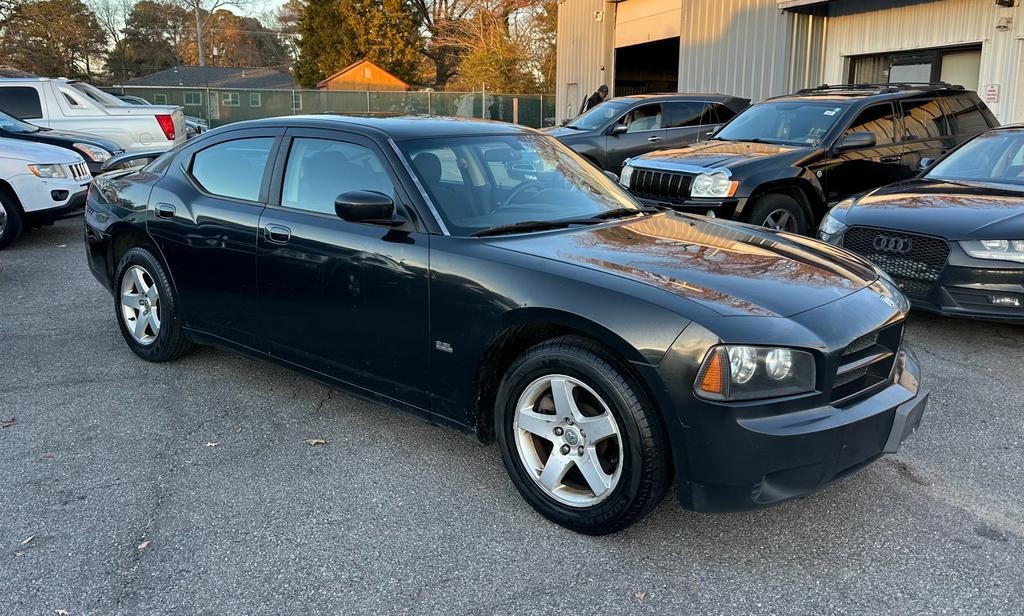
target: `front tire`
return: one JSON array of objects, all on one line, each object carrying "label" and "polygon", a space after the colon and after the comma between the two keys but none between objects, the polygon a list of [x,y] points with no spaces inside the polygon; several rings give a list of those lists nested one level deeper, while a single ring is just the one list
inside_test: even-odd
[{"label": "front tire", "polygon": [[121,259],[115,271],[114,286],[114,307],[121,333],[131,350],[140,357],[150,362],[164,362],[173,360],[193,350],[195,345],[185,335],[177,316],[176,297],[165,270],[157,258],[147,248],[135,247],[128,250]]},{"label": "front tire", "polygon": [[518,491],[541,515],[562,526],[583,534],[600,535],[616,532],[641,519],[662,501],[670,481],[669,446],[660,417],[637,382],[603,348],[583,338],[563,337],[532,347],[512,364],[501,383],[496,400],[495,429],[504,464]]},{"label": "front tire", "polygon": [[758,198],[748,218],[748,223],[775,230],[798,234],[806,234],[808,225],[805,213],[800,204],[790,196],[779,193],[768,193]]},{"label": "front tire", "polygon": [[15,241],[20,235],[23,229],[24,224],[22,215],[20,209],[13,199],[0,192],[0,249],[5,248]]}]

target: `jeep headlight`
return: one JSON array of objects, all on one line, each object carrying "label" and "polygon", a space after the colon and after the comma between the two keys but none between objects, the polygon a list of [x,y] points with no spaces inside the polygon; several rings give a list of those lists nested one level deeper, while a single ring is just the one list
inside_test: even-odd
[{"label": "jeep headlight", "polygon": [[39,178],[62,178],[66,177],[64,166],[60,164],[30,164],[28,167],[29,171]]},{"label": "jeep headlight", "polygon": [[733,181],[723,172],[714,172],[712,173],[702,173],[695,177],[691,185],[690,197],[711,198],[721,198],[730,197],[734,195],[738,186],[739,182]]},{"label": "jeep headlight", "polygon": [[629,188],[631,179],[633,172],[633,167],[628,164],[628,162],[623,165],[621,172],[619,176],[619,184],[624,187]]},{"label": "jeep headlight", "polygon": [[719,401],[730,401],[762,399],[793,395],[814,391],[816,379],[814,359],[810,352],[784,347],[772,347],[737,345],[718,345],[708,352],[701,366],[694,384],[694,390],[698,397]]},{"label": "jeep headlight", "polygon": [[103,148],[95,145],[82,143],[74,143],[73,147],[77,150],[84,156],[95,162],[104,162],[110,159],[112,157],[112,153]]}]

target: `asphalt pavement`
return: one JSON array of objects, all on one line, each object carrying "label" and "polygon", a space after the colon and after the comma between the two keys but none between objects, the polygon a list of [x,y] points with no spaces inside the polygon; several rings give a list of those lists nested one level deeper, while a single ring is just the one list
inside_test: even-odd
[{"label": "asphalt pavement", "polygon": [[921,427],[900,452],[807,499],[756,512],[707,515],[683,511],[671,494],[654,514],[621,534],[598,538],[581,536],[552,525],[528,508],[506,477],[496,448],[406,414],[356,399],[273,365],[208,348],[172,364],[148,364],[131,354],[116,328],[112,299],[87,271],[80,218],[27,234],[0,257],[0,614],[321,614],[953,614],[1022,614],[1024,605],[1024,327],[914,315],[907,332],[933,394]]}]

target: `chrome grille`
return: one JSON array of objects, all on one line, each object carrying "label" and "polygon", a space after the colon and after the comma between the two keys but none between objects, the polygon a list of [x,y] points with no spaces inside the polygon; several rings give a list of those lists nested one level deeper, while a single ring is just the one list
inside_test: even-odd
[{"label": "chrome grille", "polygon": [[642,169],[634,169],[630,181],[630,191],[640,197],[670,201],[682,201],[689,197],[691,184],[694,176],[686,174]]},{"label": "chrome grille", "polygon": [[843,350],[832,385],[831,403],[839,405],[870,394],[888,384],[896,358],[902,342],[904,323],[898,322],[861,337],[851,343]]},{"label": "chrome grille", "polygon": [[90,177],[90,172],[86,164],[84,162],[80,163],[74,163],[69,166],[72,177],[77,180],[86,179],[84,178]]},{"label": "chrome grille", "polygon": [[948,242],[944,239],[931,236],[898,232],[888,230],[854,226],[847,230],[843,238],[843,247],[864,256],[890,274],[904,293],[914,297],[925,297],[929,295],[940,277],[946,263],[950,250]]}]

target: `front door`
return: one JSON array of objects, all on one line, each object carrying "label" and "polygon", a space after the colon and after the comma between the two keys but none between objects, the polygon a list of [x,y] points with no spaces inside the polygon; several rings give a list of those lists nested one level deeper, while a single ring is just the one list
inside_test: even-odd
[{"label": "front door", "polygon": [[897,102],[902,124],[902,142],[903,146],[901,179],[908,179],[920,173],[920,164],[923,159],[929,158],[935,161],[957,144],[947,121],[947,116],[938,97],[932,96],[927,98],[901,100]]},{"label": "front door", "polygon": [[828,202],[837,201],[857,193],[885,185],[901,179],[903,171],[902,155],[903,147],[895,138],[895,118],[890,101],[870,106],[860,111],[843,134],[870,132],[875,135],[876,146],[835,152],[814,169],[820,173]]},{"label": "front door", "polygon": [[253,335],[260,327],[255,309],[257,230],[269,183],[269,163],[282,131],[278,129],[253,129],[226,133],[219,138],[204,140],[182,166],[172,165],[150,192],[147,227],[174,277],[182,319],[186,326],[257,349],[262,347]]},{"label": "front door", "polygon": [[[405,194],[384,151],[368,137],[337,131],[292,128],[287,134],[269,204],[261,217],[258,258],[259,291],[264,333],[272,355],[350,384],[425,409],[428,404],[428,235],[417,228]],[[348,222],[335,215],[335,200],[340,194],[359,190],[380,192],[393,198],[399,215],[412,222],[401,228]]]},{"label": "front door", "polygon": [[635,107],[623,115],[617,123],[613,125],[607,139],[607,148],[606,161],[607,169],[618,172],[625,159],[638,156],[644,153],[659,149],[666,136],[664,125],[665,115],[661,104],[646,104]]}]

